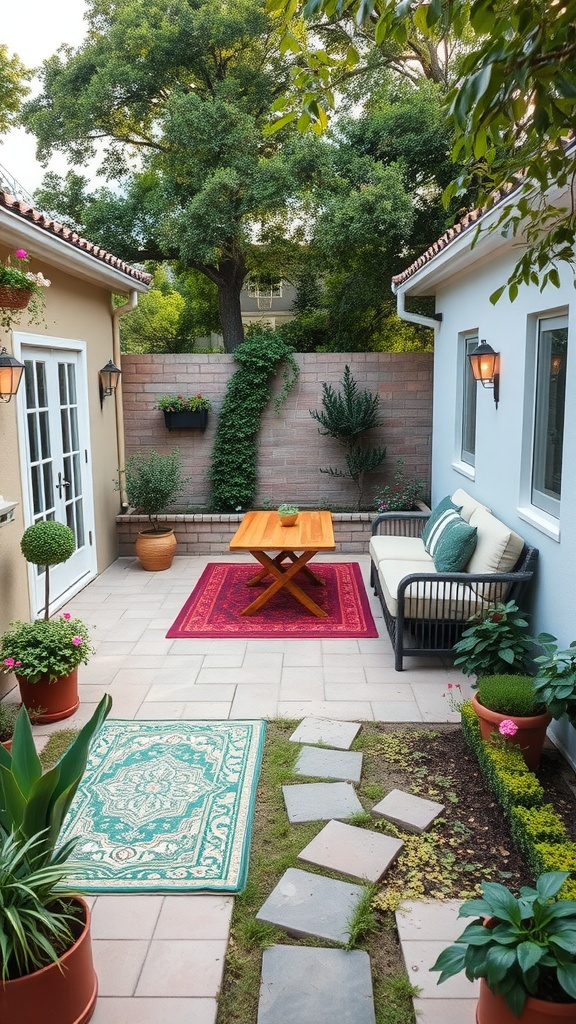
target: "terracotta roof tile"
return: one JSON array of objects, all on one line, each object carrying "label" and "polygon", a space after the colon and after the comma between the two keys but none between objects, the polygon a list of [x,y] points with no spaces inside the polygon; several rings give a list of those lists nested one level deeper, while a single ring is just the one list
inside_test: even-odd
[{"label": "terracotta roof tile", "polygon": [[12,196],[6,192],[0,189],[0,207],[6,209],[41,228],[50,234],[60,238],[67,243],[85,252],[100,262],[104,262],[130,277],[144,284],[151,284],[152,276],[132,266],[93,243],[79,236],[77,232],[53,220],[46,215]]}]

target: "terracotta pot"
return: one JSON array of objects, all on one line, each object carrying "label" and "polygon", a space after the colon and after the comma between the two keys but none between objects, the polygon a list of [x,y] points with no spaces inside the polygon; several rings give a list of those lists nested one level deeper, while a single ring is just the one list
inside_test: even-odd
[{"label": "terracotta pot", "polygon": [[135,545],[135,551],[144,571],[159,571],[167,569],[171,566],[177,547],[177,541],[173,529],[164,529],[156,531],[152,529],[139,532]]},{"label": "terracotta pot", "polygon": [[[39,723],[48,723],[58,721],[71,716],[77,709],[79,705],[78,682],[78,665],[68,675],[60,677],[56,681],[49,683],[47,675],[34,684],[30,683],[24,678],[16,675],[19,685],[22,702],[29,711],[33,713],[33,721]],[[37,713],[37,709],[41,709],[41,713]]]},{"label": "terracotta pot", "polygon": [[71,948],[62,956],[57,964],[51,964],[34,973],[0,985],[0,1021],[10,1024],[30,1022],[34,1024],[86,1024],[93,1017],[98,991],[98,980],[94,970],[90,934],[90,910],[82,898],[74,898],[73,902],[82,905],[84,925],[79,937]]},{"label": "terracotta pot", "polygon": [[298,512],[290,515],[279,515],[280,521],[282,526],[287,527],[293,526],[296,524],[298,517]]},{"label": "terracotta pot", "polygon": [[495,996],[487,986],[485,979],[481,979],[479,997],[476,1012],[476,1024],[576,1024],[576,1003],[552,1003],[537,999],[529,996],[522,1013],[519,1017],[514,1016],[501,996]]},{"label": "terracotta pot", "polygon": [[553,717],[547,712],[539,715],[527,717],[519,717],[509,714],[502,714],[492,711],[480,704],[477,694],[473,695],[472,704],[479,719],[481,735],[484,740],[488,740],[491,734],[498,731],[500,723],[505,720],[511,720],[518,726],[518,732],[511,739],[512,743],[519,746],[527,766],[532,772],[538,768],[547,728]]},{"label": "terracotta pot", "polygon": [[7,285],[0,285],[0,308],[23,309],[27,307],[32,295],[32,291],[24,288],[17,288]]},{"label": "terracotta pot", "polygon": [[12,739],[8,739],[10,740],[2,741],[2,743],[3,747],[9,752],[11,751],[12,745]]}]

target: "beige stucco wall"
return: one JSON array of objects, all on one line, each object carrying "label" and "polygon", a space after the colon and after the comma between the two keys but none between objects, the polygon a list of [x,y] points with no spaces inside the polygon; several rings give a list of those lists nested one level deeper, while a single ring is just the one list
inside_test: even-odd
[{"label": "beige stucco wall", "polygon": [[[117,557],[115,518],[119,508],[118,494],[113,486],[118,463],[115,406],[114,398],[107,398],[101,411],[99,398],[98,371],[113,355],[111,301],[109,290],[76,278],[53,267],[45,259],[32,261],[30,268],[35,272],[40,270],[53,284],[46,290],[45,325],[28,324],[26,312],[13,330],[19,333],[34,335],[41,339],[60,338],[83,341],[86,345],[87,385],[91,442],[91,464],[93,483],[97,568],[99,573]],[[6,498],[20,502],[14,522],[0,529],[0,631],[12,617],[28,618],[30,613],[27,566],[20,552],[19,543],[23,530],[21,480],[17,431],[17,402],[24,402],[24,389],[22,385],[18,397],[7,404],[0,404],[0,492]],[[13,353],[13,335],[0,328],[0,343]],[[0,249],[0,258],[8,254]]]}]

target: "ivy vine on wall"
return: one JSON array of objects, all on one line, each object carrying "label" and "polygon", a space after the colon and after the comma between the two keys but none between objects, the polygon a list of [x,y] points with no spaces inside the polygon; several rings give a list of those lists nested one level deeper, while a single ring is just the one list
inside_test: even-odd
[{"label": "ivy vine on wall", "polygon": [[269,331],[247,337],[234,351],[234,358],[241,365],[229,380],[218,422],[210,472],[212,491],[212,507],[216,512],[229,513],[246,510],[254,505],[257,482],[257,443],[262,414],[269,400],[274,376],[282,366],[283,389],[274,402],[277,413],[298,379],[299,368],[291,348],[275,333]]}]

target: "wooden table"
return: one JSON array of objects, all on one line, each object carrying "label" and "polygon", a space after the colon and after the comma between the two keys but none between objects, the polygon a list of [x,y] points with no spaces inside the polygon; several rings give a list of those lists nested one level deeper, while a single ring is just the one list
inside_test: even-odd
[{"label": "wooden table", "polygon": [[[230,552],[249,551],[264,568],[248,581],[248,586],[255,586],[269,574],[274,579],[259,596],[242,610],[241,615],[252,615],[263,607],[278,591],[285,588],[312,613],[319,617],[326,617],[327,613],[309,596],[302,589],[294,579],[297,573],[302,572],[316,585],[325,585],[323,581],[306,565],[318,551],[335,551],[335,544],[331,512],[325,511],[305,511],[299,513],[296,525],[289,527],[282,526],[277,511],[249,511],[244,517],[230,544]],[[286,565],[282,564],[287,557],[292,564]],[[278,552],[273,558],[268,552]]]}]

